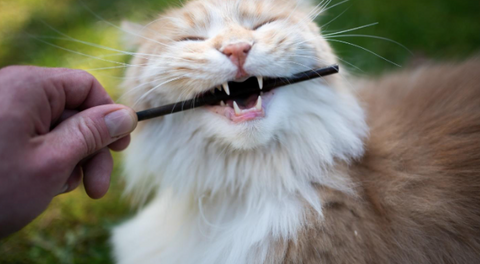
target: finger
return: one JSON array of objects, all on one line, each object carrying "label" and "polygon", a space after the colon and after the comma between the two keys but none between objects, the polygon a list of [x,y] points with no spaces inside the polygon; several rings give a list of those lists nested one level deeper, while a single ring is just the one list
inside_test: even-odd
[{"label": "finger", "polygon": [[[129,135],[125,137],[120,139],[114,142],[108,146],[110,149],[116,152],[120,152],[126,149],[130,143],[131,139]],[[73,116],[79,113],[78,111],[72,110],[65,110],[62,114],[58,121],[58,123],[60,123]]]},{"label": "finger", "polygon": [[[26,88],[33,92],[42,91],[47,92],[48,99],[57,99],[49,102],[56,104],[62,109],[65,105],[60,103],[59,98],[63,102],[67,102],[67,108],[75,109],[81,106],[87,108],[99,105],[114,103],[113,101],[105,90],[95,78],[94,76],[85,71],[65,68],[48,68],[32,66],[11,66],[0,69],[4,73],[0,77],[5,83],[10,83],[12,87],[19,89]],[[38,98],[42,94],[35,93]],[[23,78],[18,78],[20,76]]]},{"label": "finger", "polygon": [[108,190],[110,183],[110,177],[113,170],[113,159],[110,152],[109,153],[108,147],[100,150],[97,154],[83,165],[84,171],[84,186],[87,193],[90,197],[94,199],[98,199],[104,196]]},{"label": "finger", "polygon": [[52,127],[53,128],[57,126],[58,124],[75,115],[79,113],[79,111],[73,110],[71,110],[65,109],[63,113],[62,113],[58,119],[59,120],[53,120]]},{"label": "finger", "polygon": [[[45,80],[45,88],[47,92],[51,93],[50,96],[62,96],[65,103],[65,107],[68,109],[78,109],[83,110],[92,107],[105,104],[112,104],[113,101],[106,91],[94,76],[85,71],[79,70],[59,68],[42,68],[45,73],[38,72],[44,76],[49,76],[49,78]],[[54,88],[53,90],[49,88]]]},{"label": "finger", "polygon": [[39,150],[49,154],[56,161],[68,164],[73,167],[82,160],[113,143],[115,141],[126,136],[133,131],[137,123],[137,117],[134,111],[122,105],[105,105],[92,108],[79,113],[73,116],[61,123],[49,133],[41,137],[36,138],[33,140],[41,140],[43,144]]},{"label": "finger", "polygon": [[84,71],[80,70],[57,68],[41,68],[35,67],[30,72],[34,75],[33,79],[37,78],[40,85],[43,89],[50,105],[51,111],[51,120],[56,120],[63,112],[65,108],[68,109],[84,110],[96,106],[115,103],[103,87],[94,76]]},{"label": "finger", "polygon": [[120,152],[126,149],[130,143],[131,140],[130,136],[125,136],[127,137],[122,138],[115,142],[109,145],[108,147],[112,150],[116,152]]},{"label": "finger", "polygon": [[84,71],[78,70],[54,68],[45,68],[29,66],[12,66],[1,69],[0,81],[8,84],[9,89],[2,87],[2,96],[9,98],[5,104],[0,105],[0,109],[16,109],[15,116],[29,116],[33,132],[29,133],[43,135],[48,133],[54,122],[61,116],[65,109],[76,110],[84,110],[96,106],[113,103],[113,101],[106,91],[92,75]]}]

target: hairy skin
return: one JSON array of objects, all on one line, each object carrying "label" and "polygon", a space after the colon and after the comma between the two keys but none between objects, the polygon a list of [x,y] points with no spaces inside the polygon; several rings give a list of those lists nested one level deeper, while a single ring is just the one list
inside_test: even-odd
[{"label": "hairy skin", "polygon": [[104,89],[94,77],[83,71],[67,69],[44,68],[28,66],[10,66],[0,70],[0,158],[0,238],[18,230],[29,223],[44,211],[55,196],[75,189],[83,179],[86,192],[92,198],[102,198],[108,190],[113,163],[109,148],[116,151],[124,150],[128,146],[130,139],[129,134],[135,127],[137,119],[133,110],[121,105],[115,105]]},{"label": "hairy skin", "polygon": [[477,263],[480,257],[480,60],[476,59],[460,65],[454,64],[421,67],[415,70],[393,75],[364,84],[359,95],[367,109],[368,123],[370,127],[370,138],[366,142],[366,154],[352,165],[338,165],[355,182],[357,194],[353,197],[331,189],[318,186],[317,190],[324,204],[324,220],[310,215],[308,223],[300,232],[299,240],[283,246],[278,252],[285,252],[278,263]]},{"label": "hairy skin", "polygon": [[[124,162],[127,190],[141,199],[152,191],[156,197],[133,218],[113,230],[112,241],[116,263],[246,264],[260,263],[470,263],[480,256],[477,242],[479,217],[478,189],[480,98],[478,61],[471,61],[466,65],[427,67],[353,87],[345,72],[320,80],[313,80],[280,89],[265,97],[264,117],[238,122],[231,118],[202,108],[163,117],[141,124],[135,133]],[[130,95],[131,104],[142,109],[191,98],[240,75],[285,77],[309,69],[337,63],[335,55],[312,18],[320,14],[325,6],[316,8],[303,0],[203,0],[188,2],[184,7],[172,10],[146,26],[129,27],[141,38],[135,40],[139,47],[124,84]],[[236,53],[244,64],[230,58],[225,50],[233,45],[249,48]],[[232,111],[231,105],[215,107]]]}]

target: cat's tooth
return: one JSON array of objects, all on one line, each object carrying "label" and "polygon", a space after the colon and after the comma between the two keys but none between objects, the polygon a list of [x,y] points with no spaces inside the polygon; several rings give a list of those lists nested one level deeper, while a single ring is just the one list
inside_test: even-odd
[{"label": "cat's tooth", "polygon": [[257,78],[260,90],[264,89],[263,88],[263,77],[257,76]]},{"label": "cat's tooth", "polygon": [[256,106],[256,110],[261,111],[262,109],[262,100],[260,95],[257,100]]},{"label": "cat's tooth", "polygon": [[220,103],[220,104],[222,107],[226,106],[225,102],[222,100]]},{"label": "cat's tooth", "polygon": [[222,89],[220,85],[219,85],[215,88],[218,89],[220,91],[222,91]]},{"label": "cat's tooth", "polygon": [[230,95],[230,92],[228,83],[225,83],[221,86],[223,86],[223,90],[224,89],[226,94],[229,95]]},{"label": "cat's tooth", "polygon": [[233,101],[234,110],[236,115],[239,116],[237,115],[241,115],[242,112],[241,109],[240,109],[235,101]]}]

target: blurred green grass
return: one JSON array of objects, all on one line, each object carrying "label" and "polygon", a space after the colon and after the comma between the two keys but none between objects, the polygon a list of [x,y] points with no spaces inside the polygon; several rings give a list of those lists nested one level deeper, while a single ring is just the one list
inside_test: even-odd
[{"label": "blurred green grass", "polygon": [[[151,20],[165,7],[179,5],[180,1],[156,0],[104,0],[100,1],[52,0],[0,0],[0,67],[15,64],[27,64],[51,67],[65,67],[81,69],[95,69],[119,65],[87,57],[93,56],[122,63],[128,62],[129,57],[116,52],[64,40],[55,30],[77,39],[112,48],[122,50],[121,37],[123,33],[98,18],[95,14],[116,25],[125,19],[141,22]],[[475,54],[480,48],[480,1],[461,1],[435,0],[413,1],[352,0],[329,10],[318,20],[322,25],[334,19],[325,29],[326,34],[378,22],[378,25],[344,34],[363,34],[388,38],[407,46],[418,57],[440,60],[462,59]],[[31,224],[20,232],[0,241],[0,263],[110,263],[108,239],[109,229],[132,214],[125,199],[121,198],[122,185],[119,179],[119,165],[121,161],[116,154],[116,167],[112,177],[112,185],[107,196],[99,201],[89,200],[81,187],[72,193],[55,198],[47,211]],[[376,75],[399,68],[361,49],[338,42],[331,42],[340,57],[355,65],[352,71],[362,74]],[[363,37],[336,38],[366,48],[387,59],[402,65],[407,65],[413,56],[396,44],[382,40]],[[123,68],[106,70],[91,70],[113,97],[118,98],[119,92],[115,89],[121,80]],[[65,50],[84,53],[89,56],[82,56]],[[92,10],[93,14],[85,6]]]}]

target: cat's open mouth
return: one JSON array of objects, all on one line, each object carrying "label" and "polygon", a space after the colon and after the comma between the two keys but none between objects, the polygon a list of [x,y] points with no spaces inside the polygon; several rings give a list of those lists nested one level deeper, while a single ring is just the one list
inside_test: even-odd
[{"label": "cat's open mouth", "polygon": [[[220,93],[224,93],[230,96],[228,100],[223,100],[216,104],[204,106],[210,111],[223,116],[236,123],[245,122],[265,117],[265,108],[273,95],[274,91],[262,92],[264,77],[251,77],[240,81],[236,81],[222,84],[204,93],[204,94],[213,93],[211,94]],[[248,90],[252,92],[247,95],[235,96],[239,90]]]},{"label": "cat's open mouth", "polygon": [[[192,99],[141,111],[137,113],[138,120],[141,121],[198,107],[202,107],[208,105],[209,109],[218,114],[222,114],[226,117],[235,122],[247,121],[265,116],[265,108],[268,104],[269,99],[273,96],[276,88],[334,74],[339,72],[339,65],[332,65],[327,67],[314,69],[304,72],[298,73],[290,77],[268,78],[251,77],[242,82],[228,82],[197,95]],[[262,111],[259,110],[261,105]]]}]

